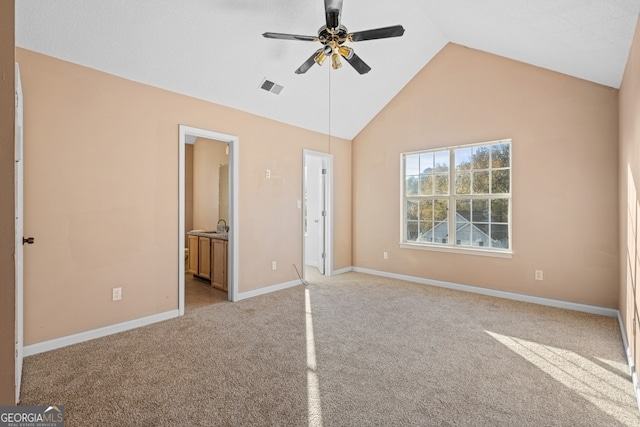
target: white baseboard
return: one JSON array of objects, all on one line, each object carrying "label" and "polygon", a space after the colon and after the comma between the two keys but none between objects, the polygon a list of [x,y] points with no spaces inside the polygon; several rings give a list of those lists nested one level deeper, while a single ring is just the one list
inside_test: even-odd
[{"label": "white baseboard", "polygon": [[479,287],[417,277],[363,268],[358,267],[354,267],[353,271],[384,277],[408,281],[421,284],[434,286],[484,295],[524,302],[583,312],[600,315],[608,317],[618,317],[618,310],[609,308],[589,305],[522,294]]},{"label": "white baseboard", "polygon": [[[351,271],[408,281],[421,284],[434,286],[484,295],[566,309],[611,317],[617,317],[635,393],[638,407],[640,412],[640,384],[622,317],[619,310],[527,295],[429,279],[357,267],[348,267],[333,271],[333,275],[345,274]],[[23,352],[24,357],[30,356],[98,338],[179,317],[178,309],[166,312],[108,326],[30,345],[24,347]],[[250,291],[239,293],[236,301],[246,299],[297,286],[303,284],[298,280],[287,282]]]},{"label": "white baseboard", "polygon": [[632,352],[630,347],[629,342],[623,320],[620,312],[619,311],[617,316],[623,342],[625,353],[627,357],[628,364],[636,397],[637,405],[640,412],[640,385],[638,381],[638,374],[636,369]]},{"label": "white baseboard", "polygon": [[180,312],[176,310],[166,312],[157,314],[116,324],[55,339],[25,346],[23,350],[25,357],[41,353],[102,337],[163,321],[178,317]]},{"label": "white baseboard", "polygon": [[302,282],[298,279],[292,281],[274,285],[261,288],[249,291],[238,293],[236,301],[238,301],[254,297],[286,289],[290,288],[295,286],[302,285]]},{"label": "white baseboard", "polygon": [[[104,327],[71,335],[42,342],[25,346],[23,350],[24,357],[31,356],[75,344],[145,326],[162,321],[174,318],[179,317],[179,309],[170,311]],[[302,284],[299,279],[292,281],[250,291],[239,293],[236,300],[237,301],[293,287]]]},{"label": "white baseboard", "polygon": [[343,269],[334,270],[332,273],[332,275],[339,275],[347,273],[353,271],[353,267],[352,267],[341,268]]}]

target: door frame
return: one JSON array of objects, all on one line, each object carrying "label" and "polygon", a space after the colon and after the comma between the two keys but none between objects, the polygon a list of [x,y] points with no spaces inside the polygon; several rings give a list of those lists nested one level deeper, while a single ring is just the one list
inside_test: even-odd
[{"label": "door frame", "polygon": [[303,199],[306,192],[306,181],[304,176],[307,165],[307,158],[312,157],[322,160],[322,167],[326,169],[326,179],[324,187],[325,205],[326,214],[324,217],[325,224],[324,228],[325,266],[325,275],[329,276],[333,275],[333,253],[334,255],[333,240],[334,223],[333,214],[333,155],[326,153],[303,149],[302,188],[303,201],[302,218],[302,242],[303,278],[306,278],[304,266],[306,259],[306,239],[304,229],[304,219],[307,202]]},{"label": "door frame", "polygon": [[239,254],[238,245],[239,215],[238,207],[239,203],[239,138],[236,136],[180,124],[179,129],[179,211],[178,238],[178,294],[179,316],[184,315],[185,295],[185,285],[184,281],[185,271],[184,259],[185,237],[184,229],[185,225],[185,169],[186,157],[185,148],[188,134],[194,136],[227,143],[229,147],[229,219],[230,217],[228,247],[229,255],[227,260],[228,282],[228,300],[237,302],[238,296],[238,264]]},{"label": "door frame", "polygon": [[16,62],[15,67],[15,151],[15,248],[15,402],[19,404],[22,378],[24,351],[23,337],[24,333],[24,264],[23,260],[24,212],[23,170],[24,166],[23,135],[23,97],[19,66]]}]

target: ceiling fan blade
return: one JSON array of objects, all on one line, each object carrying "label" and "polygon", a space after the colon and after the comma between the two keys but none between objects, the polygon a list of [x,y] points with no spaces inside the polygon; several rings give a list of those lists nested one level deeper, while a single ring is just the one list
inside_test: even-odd
[{"label": "ceiling fan blade", "polygon": [[319,41],[318,36],[312,36],[278,33],[270,32],[266,32],[262,34],[266,38],[278,39],[287,40],[313,41]]},{"label": "ceiling fan blade", "polygon": [[348,38],[353,42],[362,41],[394,37],[398,37],[403,35],[405,31],[402,25],[398,25],[394,26],[386,27],[351,33]]},{"label": "ceiling fan blade", "polygon": [[295,72],[297,74],[301,74],[306,73],[316,62],[315,60],[316,56],[324,49],[320,49],[310,56],[308,60],[303,63]]},{"label": "ceiling fan blade", "polygon": [[366,64],[362,59],[351,50],[351,54],[348,56],[343,56],[352,67],[360,74],[364,74],[368,73],[372,68]]},{"label": "ceiling fan blade", "polygon": [[332,29],[338,28],[340,24],[340,18],[342,7],[343,0],[324,0],[325,6],[325,10],[326,24],[327,28]]}]

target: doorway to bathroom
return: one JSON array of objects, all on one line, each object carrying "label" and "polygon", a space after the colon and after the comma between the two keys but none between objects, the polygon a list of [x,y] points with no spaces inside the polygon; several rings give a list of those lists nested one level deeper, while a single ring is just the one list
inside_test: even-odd
[{"label": "doorway to bathroom", "polygon": [[179,276],[178,295],[180,316],[190,308],[227,300],[235,301],[237,297],[238,248],[236,239],[238,227],[237,191],[238,173],[238,137],[189,126],[179,125]]}]

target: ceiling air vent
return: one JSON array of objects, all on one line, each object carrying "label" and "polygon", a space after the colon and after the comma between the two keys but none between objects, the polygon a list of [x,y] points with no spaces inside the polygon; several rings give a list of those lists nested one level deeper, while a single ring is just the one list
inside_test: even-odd
[{"label": "ceiling air vent", "polygon": [[283,88],[284,87],[280,85],[268,80],[265,78],[262,82],[260,86],[261,89],[265,90],[274,94],[279,95]]}]

